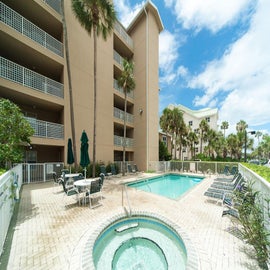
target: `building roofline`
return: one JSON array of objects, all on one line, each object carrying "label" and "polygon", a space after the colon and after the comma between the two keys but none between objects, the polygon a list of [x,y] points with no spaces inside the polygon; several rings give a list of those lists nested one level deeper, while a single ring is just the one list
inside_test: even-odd
[{"label": "building roofline", "polygon": [[163,31],[164,27],[158,10],[157,7],[153,4],[151,0],[148,0],[142,8],[131,22],[127,28],[127,32],[131,31],[136,24],[145,13],[145,10],[150,11],[152,11],[156,19],[157,24],[159,29],[159,33]]},{"label": "building roofline", "polygon": [[175,104],[171,104],[167,107],[176,107],[180,109],[180,111],[186,112],[187,113],[195,117],[200,118],[207,116],[209,116],[214,115],[218,113],[218,109],[216,108],[205,108],[198,110],[192,110],[180,104],[174,105]]}]

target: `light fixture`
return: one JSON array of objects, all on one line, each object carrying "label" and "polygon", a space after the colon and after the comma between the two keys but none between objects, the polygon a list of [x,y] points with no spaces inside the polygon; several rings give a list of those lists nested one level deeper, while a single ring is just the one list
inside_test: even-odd
[{"label": "light fixture", "polygon": [[143,109],[139,109],[139,114],[142,114],[143,113]]}]

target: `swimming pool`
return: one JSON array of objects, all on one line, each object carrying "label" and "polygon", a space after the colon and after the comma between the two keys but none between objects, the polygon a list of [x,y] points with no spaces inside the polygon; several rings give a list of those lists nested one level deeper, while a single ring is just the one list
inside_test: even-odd
[{"label": "swimming pool", "polygon": [[127,184],[128,187],[132,187],[137,189],[156,194],[172,199],[177,199],[181,197],[185,193],[204,179],[204,177],[175,174],[168,174],[164,175],[151,178],[141,180]]}]

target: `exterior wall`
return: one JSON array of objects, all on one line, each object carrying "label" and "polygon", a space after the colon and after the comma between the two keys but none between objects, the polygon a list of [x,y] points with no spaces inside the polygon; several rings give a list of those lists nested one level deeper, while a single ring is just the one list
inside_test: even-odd
[{"label": "exterior wall", "polygon": [[[140,170],[147,170],[149,160],[158,161],[158,38],[162,26],[157,9],[148,1],[139,16],[135,18],[130,28],[122,35],[115,29],[105,42],[98,37],[97,50],[97,94],[96,145],[96,162],[102,161],[106,163],[121,160],[123,147],[115,142],[115,136],[123,137],[123,119],[115,117],[115,110],[123,116],[124,106],[124,94],[115,89],[115,82],[121,73],[122,67],[114,58],[115,52],[122,58],[132,59],[135,64],[134,74],[136,83],[134,97],[128,96],[128,105],[127,112],[134,120],[127,123],[127,138],[132,142],[126,148],[127,161],[138,165]],[[6,0],[2,2],[15,13],[22,17],[40,29],[42,34],[48,34],[62,44],[63,53],[59,55],[46,46],[22,34],[0,21],[1,53],[1,61],[11,61],[13,65],[19,65],[22,70],[28,69],[34,81],[41,76],[43,80],[53,80],[59,84],[63,84],[63,97],[52,95],[46,92],[47,83],[41,85],[41,91],[9,79],[0,75],[0,97],[8,98],[17,104],[37,129],[37,134],[31,138],[31,146],[26,148],[26,153],[36,155],[36,162],[57,161],[67,162],[67,140],[72,137],[71,124],[70,96],[62,19],[60,13],[44,2],[40,1],[26,0],[22,3]],[[87,133],[89,140],[89,153],[91,161],[93,157],[93,126],[94,104],[94,48],[93,39],[80,24],[73,14],[71,7],[71,1],[64,1],[64,9],[68,41],[68,53],[70,65],[76,141],[72,142],[76,148],[77,160],[79,164],[80,152],[80,139],[83,129]],[[56,137],[48,135],[47,126],[52,126],[54,132],[59,129],[60,135]],[[53,4],[60,7],[60,0],[56,0]],[[41,124],[41,135],[37,126]],[[143,10],[147,11],[147,20]]]}]

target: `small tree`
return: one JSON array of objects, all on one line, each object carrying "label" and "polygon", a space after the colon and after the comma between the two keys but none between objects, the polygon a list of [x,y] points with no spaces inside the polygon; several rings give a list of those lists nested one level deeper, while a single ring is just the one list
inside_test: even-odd
[{"label": "small tree", "polygon": [[23,147],[26,143],[30,143],[30,138],[34,133],[34,131],[27,120],[24,117],[20,109],[17,105],[6,99],[1,98],[0,101],[0,167],[11,167],[12,162],[21,162],[23,157]]}]

